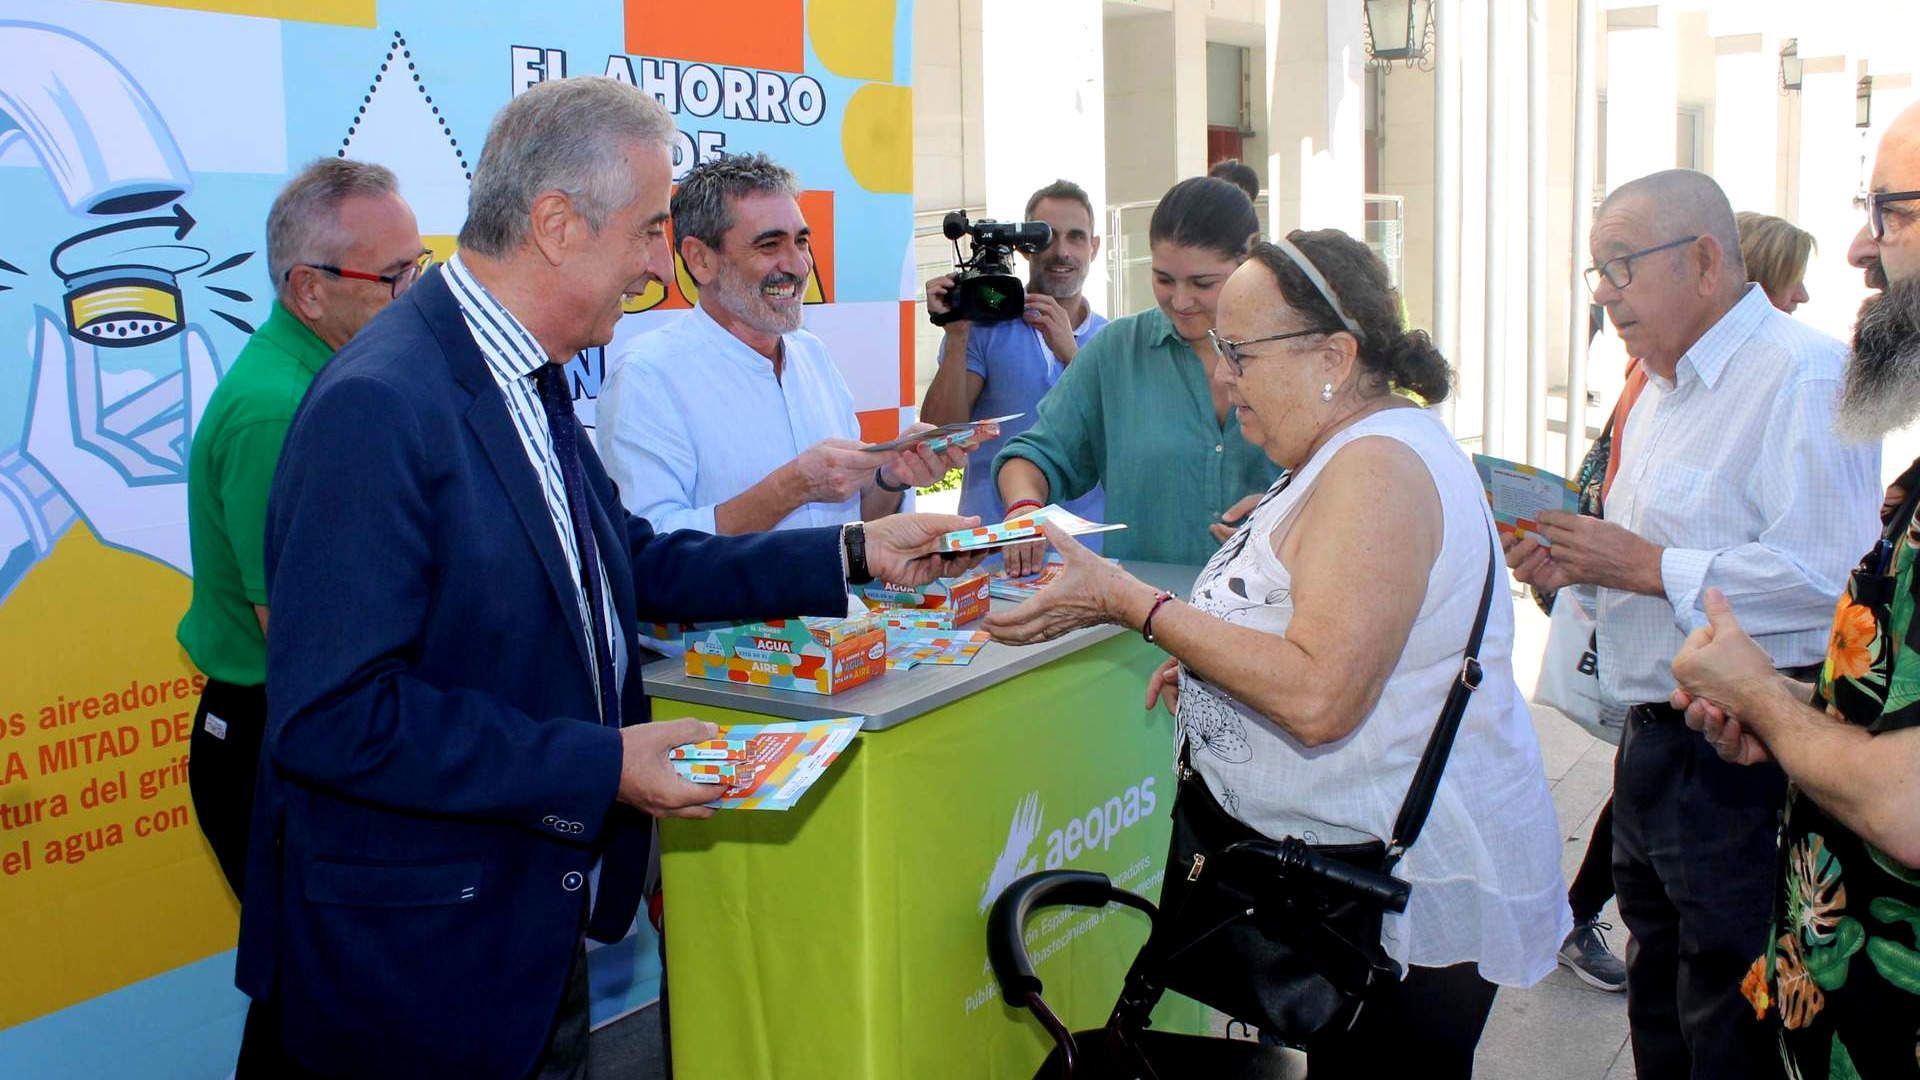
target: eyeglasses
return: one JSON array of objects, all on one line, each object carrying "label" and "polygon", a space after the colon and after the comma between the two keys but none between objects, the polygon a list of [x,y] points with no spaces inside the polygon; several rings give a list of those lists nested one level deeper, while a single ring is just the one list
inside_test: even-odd
[{"label": "eyeglasses", "polygon": [[1687,236],[1609,259],[1584,271],[1584,279],[1590,290],[1596,292],[1602,279],[1618,290],[1625,290],[1633,281],[1632,262],[1638,258],[1683,246],[1701,239],[1697,234]]},{"label": "eyeglasses", "polygon": [[[397,298],[405,292],[434,264],[435,260],[431,252],[423,252],[409,265],[393,275],[382,275],[361,271],[345,269],[331,265],[310,263],[298,264],[339,278],[375,282],[390,285],[392,297]],[[291,267],[286,276],[290,277]]]},{"label": "eyeglasses", "polygon": [[1885,205],[1889,203],[1920,200],[1920,191],[1909,190],[1894,192],[1861,192],[1854,197],[1854,207],[1867,213],[1870,236],[1877,242],[1885,236]]},{"label": "eyeglasses", "polygon": [[1335,329],[1313,328],[1237,341],[1221,337],[1212,328],[1207,331],[1208,338],[1217,354],[1237,379],[1243,374],[1245,361],[1250,358],[1241,351],[1249,345],[1285,340],[1309,335],[1337,333],[1342,331]]}]

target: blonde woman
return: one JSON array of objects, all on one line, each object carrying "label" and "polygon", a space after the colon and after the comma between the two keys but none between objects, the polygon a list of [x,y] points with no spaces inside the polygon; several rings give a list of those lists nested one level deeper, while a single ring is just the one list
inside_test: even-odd
[{"label": "blonde woman", "polygon": [[1740,247],[1748,280],[1760,284],[1775,307],[1790,314],[1810,298],[1803,281],[1816,243],[1810,233],[1779,217],[1755,212],[1738,212],[1736,216]]}]

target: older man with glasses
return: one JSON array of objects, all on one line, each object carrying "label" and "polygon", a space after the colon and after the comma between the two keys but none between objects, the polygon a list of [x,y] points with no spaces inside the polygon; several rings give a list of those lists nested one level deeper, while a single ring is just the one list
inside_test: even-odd
[{"label": "older man with glasses", "polygon": [[1673,169],[1630,182],[1609,195],[1593,222],[1587,279],[1631,354],[1642,359],[1650,380],[1616,438],[1620,465],[1601,519],[1553,513],[1541,517],[1545,544],[1526,538],[1508,546],[1514,577],[1544,590],[1579,584],[1596,586],[1601,692],[1629,711],[1615,770],[1614,874],[1620,912],[1632,937],[1627,954],[1629,1022],[1640,1079],[1780,1076],[1770,1033],[1739,994],[1740,981],[1768,938],[1775,828],[1786,785],[1778,767],[1733,767],[1690,732],[1668,700],[1676,686],[1669,660],[1690,631],[1707,624],[1704,596],[1711,587],[1735,599],[1772,668],[1799,673],[1823,657],[1831,614],[1852,562],[1877,534],[1878,447],[1842,444],[1833,427],[1845,348],[1776,310],[1760,287],[1746,282],[1733,213],[1722,190],[1703,173]]},{"label": "older man with glasses", "polygon": [[414,216],[398,192],[394,174],[382,166],[341,158],[321,158],[303,169],[277,196],[266,221],[268,265],[277,294],[269,315],[215,390],[190,448],[188,481],[189,534],[194,571],[191,603],[177,630],[178,640],[207,679],[190,739],[189,785],[197,819],[236,897],[242,894],[255,776],[265,722],[265,640],[269,616],[263,556],[267,494],[294,411],[320,368],[379,311],[410,286],[429,262]]}]

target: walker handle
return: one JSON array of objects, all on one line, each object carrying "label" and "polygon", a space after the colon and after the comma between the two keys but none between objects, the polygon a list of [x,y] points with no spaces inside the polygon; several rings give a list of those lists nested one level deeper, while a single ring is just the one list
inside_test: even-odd
[{"label": "walker handle", "polygon": [[1153,904],[1128,891],[1115,888],[1106,874],[1080,870],[1056,869],[1025,875],[1008,886],[993,903],[989,916],[987,943],[990,964],[1007,1004],[1025,1008],[1029,995],[1039,996],[1043,982],[1035,975],[1024,941],[1024,926],[1033,911],[1042,907],[1061,906],[1099,908],[1115,902],[1139,909],[1151,917],[1156,913]]}]

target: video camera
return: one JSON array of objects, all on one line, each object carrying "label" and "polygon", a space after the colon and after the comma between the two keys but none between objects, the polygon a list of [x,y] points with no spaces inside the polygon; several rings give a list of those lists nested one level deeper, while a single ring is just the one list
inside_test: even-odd
[{"label": "video camera", "polygon": [[[970,222],[964,210],[954,210],[943,218],[943,235],[954,243],[956,267],[952,285],[946,293],[947,313],[929,313],[931,323],[942,326],[957,319],[983,323],[1009,320],[1021,316],[1025,305],[1024,287],[1009,262],[1015,248],[1031,256],[1050,245],[1052,230],[1046,222],[1003,222],[988,220]],[[962,259],[958,242],[963,235],[971,238],[969,257]]]}]

